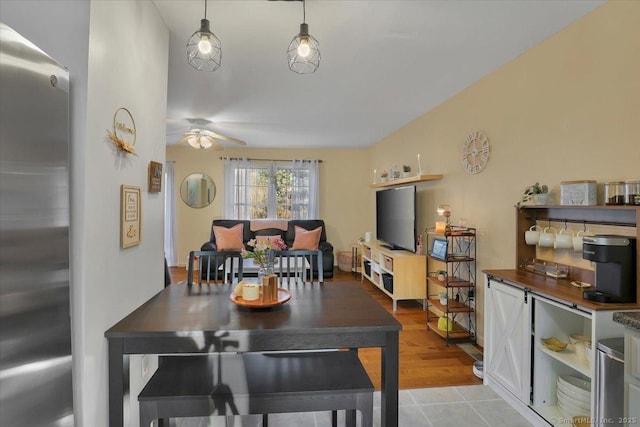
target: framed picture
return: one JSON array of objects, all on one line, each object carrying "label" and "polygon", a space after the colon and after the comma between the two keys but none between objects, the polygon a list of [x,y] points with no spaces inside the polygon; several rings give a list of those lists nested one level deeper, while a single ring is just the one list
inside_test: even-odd
[{"label": "framed picture", "polygon": [[440,259],[445,261],[447,254],[447,240],[441,239],[433,239],[432,246],[430,254],[432,257]]},{"label": "framed picture", "polygon": [[148,190],[151,194],[151,192],[161,192],[162,174],[162,163],[150,161],[149,166],[148,175]]},{"label": "framed picture", "polygon": [[121,248],[127,248],[139,244],[141,237],[141,188],[136,186],[122,185],[121,188]]}]

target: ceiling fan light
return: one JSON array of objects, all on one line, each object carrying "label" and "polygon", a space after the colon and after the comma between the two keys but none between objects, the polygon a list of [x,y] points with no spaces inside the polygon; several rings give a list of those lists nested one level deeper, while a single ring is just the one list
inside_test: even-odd
[{"label": "ceiling fan light", "polygon": [[198,149],[200,148],[200,145],[197,137],[195,136],[191,136],[191,137],[187,139],[187,141],[191,147]]},{"label": "ceiling fan light", "polygon": [[200,146],[205,149],[209,148],[213,145],[211,141],[206,137],[205,136],[201,136],[200,139]]},{"label": "ceiling fan light", "polygon": [[205,18],[201,20],[200,28],[192,34],[188,41],[186,46],[188,63],[195,69],[199,71],[207,71],[211,72],[217,70],[220,66],[222,53],[220,41],[210,29],[210,23],[206,16],[206,0],[205,1]]}]

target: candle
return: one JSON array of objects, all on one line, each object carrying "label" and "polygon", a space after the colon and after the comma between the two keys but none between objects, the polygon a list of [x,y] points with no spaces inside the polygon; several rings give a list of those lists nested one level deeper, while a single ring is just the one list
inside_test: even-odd
[{"label": "candle", "polygon": [[253,301],[258,299],[259,297],[259,289],[257,285],[255,284],[245,284],[242,289],[242,296],[245,301]]},{"label": "candle", "polygon": [[420,154],[417,155],[418,167],[418,175],[422,175],[421,161],[419,160],[421,159]]},{"label": "candle", "polygon": [[374,169],[373,174],[373,183],[375,184],[377,181],[377,171],[378,170]]}]

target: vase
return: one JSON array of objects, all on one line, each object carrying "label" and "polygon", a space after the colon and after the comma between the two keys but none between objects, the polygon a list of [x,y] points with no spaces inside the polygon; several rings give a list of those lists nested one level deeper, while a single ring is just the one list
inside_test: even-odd
[{"label": "vase", "polygon": [[265,261],[259,265],[258,270],[258,283],[261,284],[263,283],[263,278],[274,273],[274,254],[272,250],[267,250],[266,254]]},{"label": "vase", "polygon": [[548,201],[548,194],[534,194],[532,197],[533,203],[536,205],[546,205]]}]

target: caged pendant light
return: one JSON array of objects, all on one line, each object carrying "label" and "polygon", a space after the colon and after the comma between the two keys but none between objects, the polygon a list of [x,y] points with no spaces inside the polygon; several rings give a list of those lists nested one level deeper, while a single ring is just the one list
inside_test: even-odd
[{"label": "caged pendant light", "polygon": [[288,58],[289,68],[293,71],[300,74],[306,74],[315,72],[319,67],[321,57],[319,47],[319,43],[314,37],[310,35],[308,25],[306,22],[306,13],[305,0],[303,0],[303,22],[300,26],[300,32],[293,39],[288,48]]},{"label": "caged pendant light", "polygon": [[207,0],[205,0],[205,18],[201,20],[201,24],[199,29],[193,33],[189,39],[186,47],[188,63],[194,68],[199,71],[214,71],[220,67],[222,53],[220,40],[210,30],[210,21],[206,19],[207,13]]}]

